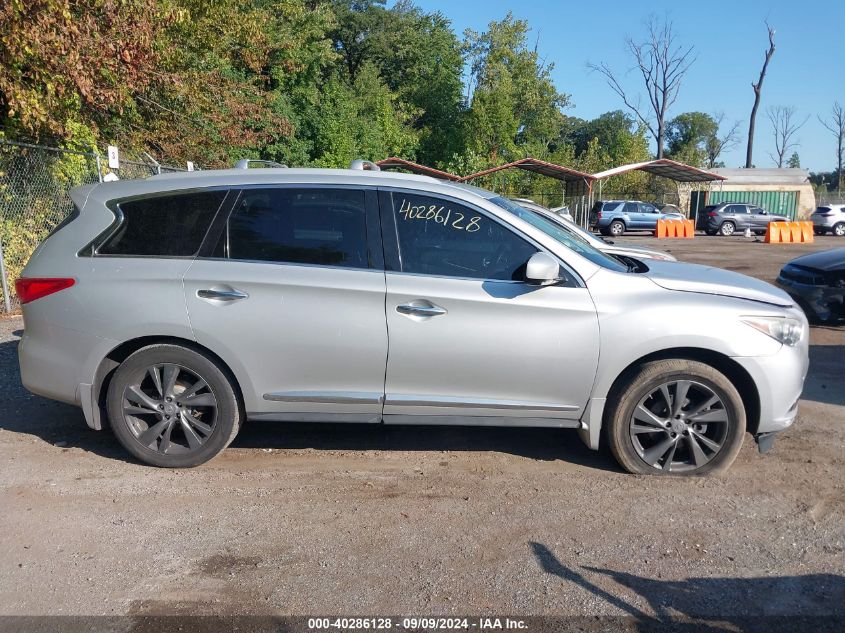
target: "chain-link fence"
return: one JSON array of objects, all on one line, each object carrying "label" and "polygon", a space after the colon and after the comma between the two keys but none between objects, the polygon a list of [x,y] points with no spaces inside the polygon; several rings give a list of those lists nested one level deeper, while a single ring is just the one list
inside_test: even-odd
[{"label": "chain-link fence", "polygon": [[[35,248],[72,209],[72,203],[68,195],[69,190],[79,185],[101,181],[108,171],[105,159],[98,154],[16,142],[0,139],[0,279],[0,311],[16,311],[19,307],[13,285]],[[166,171],[180,171],[181,168],[121,159],[119,169],[114,170],[120,179],[144,178]]]}]

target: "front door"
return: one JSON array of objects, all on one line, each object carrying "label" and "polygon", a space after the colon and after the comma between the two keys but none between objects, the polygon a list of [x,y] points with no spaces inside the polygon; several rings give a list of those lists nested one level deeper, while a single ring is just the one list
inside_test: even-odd
[{"label": "front door", "polygon": [[387,350],[387,334],[384,312],[385,287],[375,191],[337,187],[250,187],[242,190],[228,217],[211,228],[220,236],[208,236],[209,250],[196,259],[184,277],[184,288],[191,324],[198,342],[216,351],[237,375],[249,417],[280,420],[380,422]]},{"label": "front door", "polygon": [[597,315],[587,289],[571,273],[568,285],[537,287],[524,283],[525,263],[540,248],[484,211],[447,197],[425,195],[395,190],[380,193],[387,269],[387,319],[390,343],[385,388],[384,421],[391,423],[577,426],[594,380],[599,348]]}]

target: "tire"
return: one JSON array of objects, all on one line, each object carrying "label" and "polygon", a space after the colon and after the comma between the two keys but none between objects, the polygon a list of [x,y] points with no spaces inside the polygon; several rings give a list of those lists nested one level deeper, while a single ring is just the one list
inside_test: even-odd
[{"label": "tire", "polygon": [[718,233],[716,231],[708,229],[705,229],[705,234],[709,236],[714,236]]},{"label": "tire", "polygon": [[[126,450],[144,463],[154,466],[171,468],[194,467],[211,459],[228,446],[236,435],[244,417],[233,381],[218,363],[198,351],[172,344],[155,344],[140,349],[123,361],[112,377],[107,394],[107,407],[109,422],[117,439]],[[182,394],[188,394],[184,401],[179,400]]]},{"label": "tire", "polygon": [[609,232],[611,236],[617,237],[624,234],[626,228],[625,223],[619,220],[614,220],[609,226]]},{"label": "tire", "polygon": [[839,237],[845,236],[845,222],[836,223],[832,229],[833,234]]},{"label": "tire", "polygon": [[[612,452],[620,465],[630,473],[693,476],[701,476],[724,472],[734,461],[741,447],[746,427],[746,417],[742,399],[730,380],[713,367],[697,361],[673,359],[646,363],[632,372],[614,388],[609,397],[605,418],[606,435]],[[678,412],[681,418],[673,417],[661,387],[666,385],[672,402],[687,382],[686,395]],[[718,402],[686,420],[687,413],[707,402],[710,396],[718,397]],[[640,413],[640,405],[653,413],[650,417]]]},{"label": "tire", "polygon": [[731,236],[735,233],[736,229],[736,225],[731,221],[723,222],[719,228],[719,234],[723,236]]},{"label": "tire", "polygon": [[815,235],[820,236],[825,235],[827,231],[823,228],[815,228],[814,231]]}]

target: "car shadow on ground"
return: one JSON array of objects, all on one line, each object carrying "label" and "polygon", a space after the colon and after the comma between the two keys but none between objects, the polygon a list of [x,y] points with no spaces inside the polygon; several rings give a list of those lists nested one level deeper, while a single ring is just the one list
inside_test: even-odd
[{"label": "car shadow on ground", "polygon": [[[533,541],[528,543],[531,552],[542,571],[579,586],[625,614],[635,624],[624,628],[636,631],[670,630],[675,631],[806,631],[839,631],[845,622],[845,576],[834,574],[811,574],[800,576],[724,577],[689,578],[682,580],[666,580],[650,578],[606,568],[586,566],[567,566],[545,545]],[[608,577],[615,583],[615,587],[605,582]]]},{"label": "car shadow on ground", "polygon": [[809,373],[802,395],[802,399],[833,405],[845,405],[845,364],[842,359],[845,355],[845,345],[811,345],[809,350],[810,364]]},{"label": "car shadow on ground", "polygon": [[[581,441],[576,431],[568,429],[423,426],[389,426],[378,424],[295,423],[248,421],[230,447],[244,449],[312,449],[330,451],[344,450],[411,451],[472,451],[501,452],[532,459],[548,461],[560,460],[600,470],[621,472],[610,454],[590,450]],[[89,429],[79,408],[45,399],[29,393],[21,384],[17,355],[18,340],[0,343],[0,430],[31,435],[51,444],[84,450],[111,459],[135,462],[122,448],[109,430],[97,431]],[[12,334],[18,338],[23,332],[17,331]]]}]

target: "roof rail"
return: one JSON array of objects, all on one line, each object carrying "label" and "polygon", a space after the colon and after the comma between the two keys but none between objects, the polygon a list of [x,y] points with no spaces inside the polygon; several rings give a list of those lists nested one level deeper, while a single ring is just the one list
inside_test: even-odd
[{"label": "roof rail", "polygon": [[283,168],[287,168],[287,165],[279,163],[273,161],[257,159],[241,159],[235,164],[234,169],[249,169],[251,163],[258,163],[268,167]]},{"label": "roof rail", "polygon": [[370,161],[361,159],[354,159],[350,164],[349,169],[356,170],[363,170],[380,171],[381,169],[378,165]]}]

